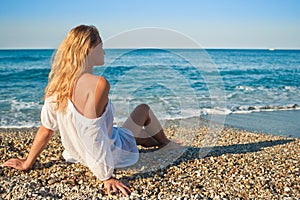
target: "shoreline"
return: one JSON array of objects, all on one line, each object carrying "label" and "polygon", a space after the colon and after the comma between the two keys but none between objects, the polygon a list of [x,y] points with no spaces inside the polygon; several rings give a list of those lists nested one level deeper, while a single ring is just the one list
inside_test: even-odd
[{"label": "shoreline", "polygon": [[[214,115],[213,117],[215,122],[220,124],[223,127],[249,131],[250,132],[275,135],[278,136],[300,138],[300,126],[297,121],[300,117],[300,110],[277,110],[275,111],[265,111],[245,113],[234,113],[227,115]],[[212,119],[212,115],[202,115],[199,117],[190,117],[182,119],[171,119],[161,120],[161,123],[166,127],[174,125],[180,126],[180,123],[184,123],[185,127],[193,126],[191,127],[200,126],[208,126]],[[39,128],[36,126],[23,126],[21,127],[0,127],[0,131],[13,130],[21,130]],[[120,125],[120,122],[116,122],[116,124]]]},{"label": "shoreline", "polygon": [[[123,199],[170,199],[174,198],[203,199],[215,198],[228,199],[236,198],[251,199],[263,199],[267,198],[276,199],[290,198],[295,199],[300,198],[299,155],[300,147],[300,139],[273,135],[249,132],[242,130],[225,127],[212,143],[207,132],[208,130],[205,120],[202,125],[189,130],[171,124],[165,131],[168,136],[172,138],[179,137],[178,133],[185,133],[194,134],[186,149],[176,160],[171,162],[162,157],[150,158],[158,164],[154,171],[138,170],[133,167],[126,169],[116,169],[115,176],[131,186],[132,192],[131,196]],[[103,183],[95,178],[88,168],[78,163],[74,164],[66,163],[61,155],[63,150],[60,139],[59,134],[55,134],[47,147],[38,159],[31,170],[24,172],[0,166],[0,198],[14,199],[19,197],[26,198],[66,199],[73,198],[91,198],[108,199],[103,190]],[[0,140],[1,164],[8,159],[14,157],[26,156],[32,143],[37,128],[21,129],[0,129]],[[150,162],[143,163],[142,159],[141,165],[149,165]],[[169,155],[169,151],[162,156]],[[120,196],[113,196],[115,200]]]}]

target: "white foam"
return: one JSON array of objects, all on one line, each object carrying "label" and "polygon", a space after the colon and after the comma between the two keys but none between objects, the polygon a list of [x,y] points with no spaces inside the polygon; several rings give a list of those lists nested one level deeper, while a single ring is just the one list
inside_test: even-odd
[{"label": "white foam", "polygon": [[19,111],[23,109],[30,109],[41,108],[41,105],[37,102],[26,102],[22,101],[12,100],[11,103],[11,110],[12,112]]},{"label": "white foam", "polygon": [[215,108],[213,109],[209,108],[205,108],[207,109],[203,109],[204,113],[208,114],[209,115],[228,115],[232,113],[232,111],[228,109],[224,108],[223,109],[221,108]]},{"label": "white foam", "polygon": [[248,114],[253,112],[254,111],[246,110],[237,110],[239,111],[234,111],[231,113],[236,114]]},{"label": "white foam", "polygon": [[282,88],[289,91],[293,91],[293,92],[297,90],[297,88],[292,86],[285,86]]},{"label": "white foam", "polygon": [[6,125],[2,126],[1,124],[0,128],[35,128],[40,126],[40,124],[33,123],[29,123],[27,124],[13,125]]},{"label": "white foam", "polygon": [[234,108],[232,108],[232,113],[239,114],[246,114],[254,112],[270,112],[284,110],[300,110],[300,106],[297,104],[286,104],[288,105],[278,106],[271,105],[265,106],[241,106]]},{"label": "white foam", "polygon": [[255,89],[255,88],[248,86],[236,86],[236,89],[239,90],[250,91],[254,91]]}]

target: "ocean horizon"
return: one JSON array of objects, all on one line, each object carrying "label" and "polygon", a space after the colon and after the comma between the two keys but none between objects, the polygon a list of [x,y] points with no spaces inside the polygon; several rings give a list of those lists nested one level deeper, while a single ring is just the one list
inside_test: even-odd
[{"label": "ocean horizon", "polygon": [[[110,98],[116,107],[115,118],[117,123],[123,122],[135,105],[147,102],[158,115],[161,120],[168,120],[185,119],[193,117],[203,117],[213,115],[223,115],[229,119],[239,115],[244,116],[255,113],[273,112],[286,111],[300,111],[300,50],[292,49],[206,49],[106,49],[105,66],[95,66],[94,74],[105,76],[111,84]],[[44,89],[47,84],[51,59],[54,49],[1,49],[0,54],[0,103],[1,123],[0,128],[10,128],[35,127],[40,125],[40,112],[43,102]],[[295,128],[300,131],[300,124]],[[285,134],[283,129],[280,134]],[[291,135],[290,130],[287,135]]]}]

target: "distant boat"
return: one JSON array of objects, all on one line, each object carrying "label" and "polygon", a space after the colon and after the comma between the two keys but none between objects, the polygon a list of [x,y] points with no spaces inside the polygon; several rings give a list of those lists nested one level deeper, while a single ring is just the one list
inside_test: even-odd
[{"label": "distant boat", "polygon": [[269,48],[269,51],[274,51],[276,49],[273,48]]}]

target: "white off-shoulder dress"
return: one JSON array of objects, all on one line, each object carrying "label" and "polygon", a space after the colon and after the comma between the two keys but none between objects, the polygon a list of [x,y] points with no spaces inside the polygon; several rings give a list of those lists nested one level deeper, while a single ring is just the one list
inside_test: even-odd
[{"label": "white off-shoulder dress", "polygon": [[65,149],[62,156],[69,162],[79,162],[88,167],[93,172],[95,176],[101,180],[106,180],[111,177],[115,168],[120,168],[127,167],[134,164],[138,161],[139,155],[136,142],[131,131],[121,127],[113,126],[114,110],[112,103],[109,101],[101,117],[93,119],[87,118],[78,112],[70,100],[68,102],[67,108],[65,113],[58,111],[54,111],[53,96],[46,99],[41,112],[41,122],[43,126],[51,130],[55,131],[59,130],[61,137],[62,143]]}]

